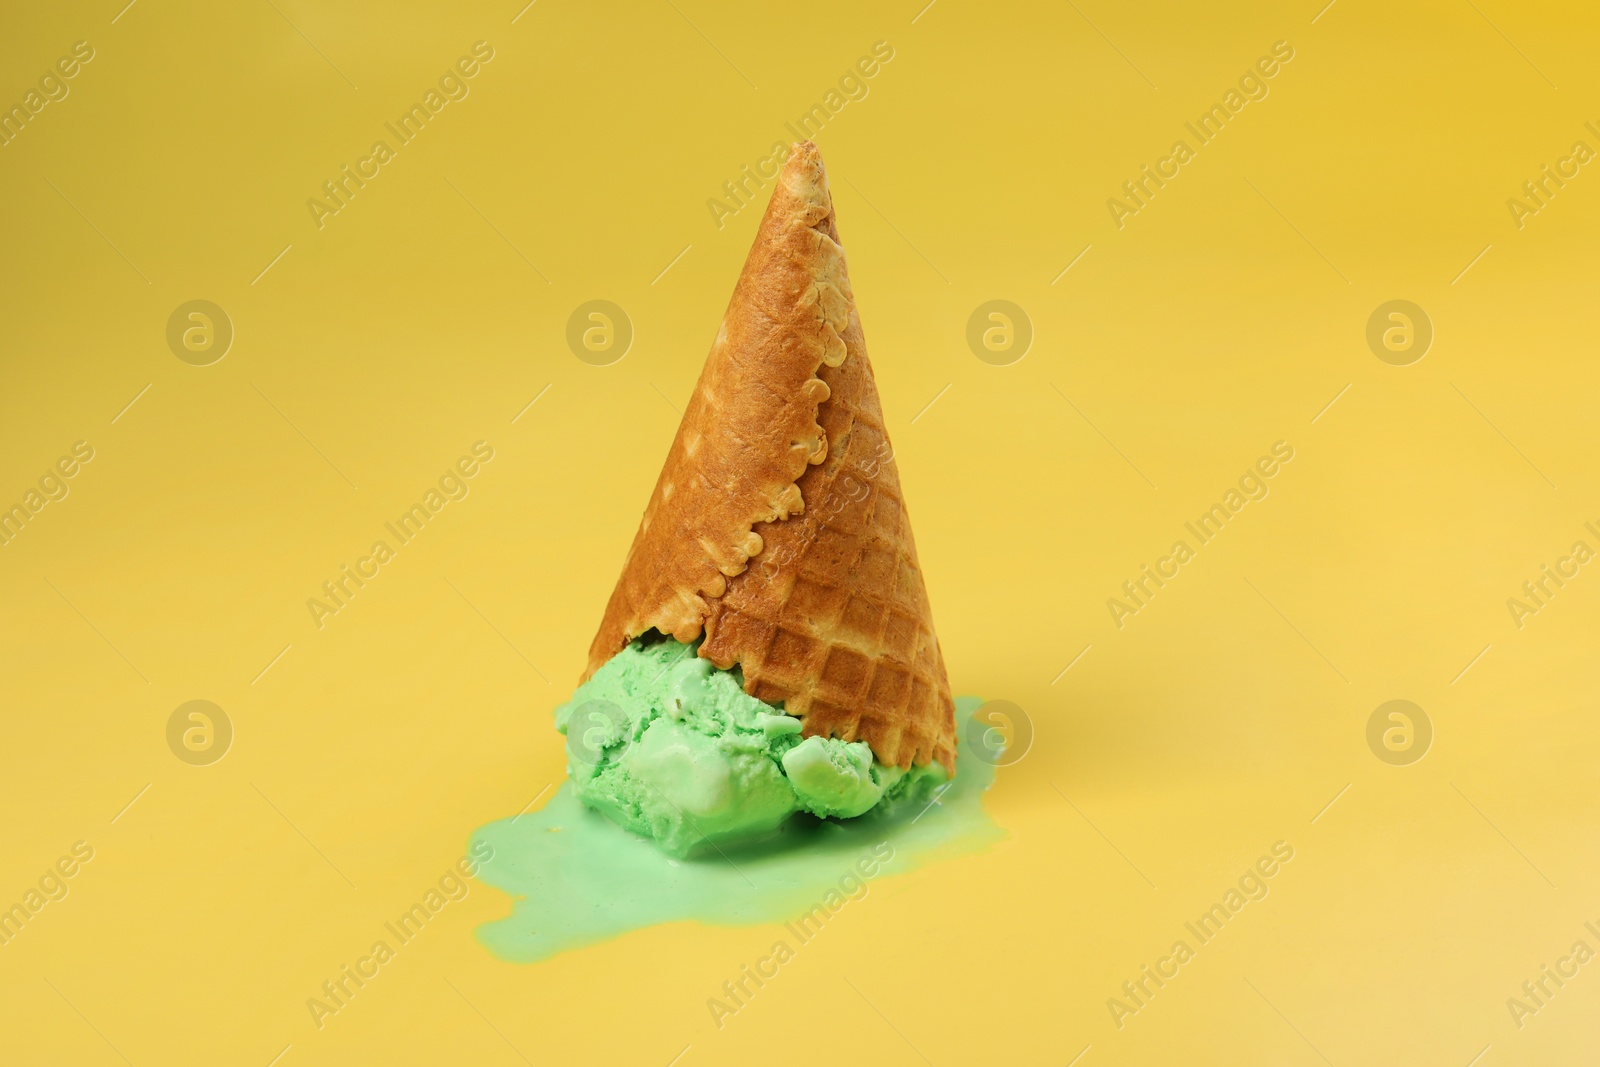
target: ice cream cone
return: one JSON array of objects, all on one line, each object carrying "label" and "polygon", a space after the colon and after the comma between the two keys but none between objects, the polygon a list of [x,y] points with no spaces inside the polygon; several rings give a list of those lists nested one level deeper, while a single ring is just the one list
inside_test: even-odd
[{"label": "ice cream cone", "polygon": [[802,734],[866,741],[881,764],[905,767],[936,761],[953,774],[956,748],[953,703],[837,231],[826,173],[815,145],[796,144],[783,170],[590,650],[586,679],[634,638],[653,628],[686,643],[704,637],[698,654],[720,669],[741,668],[745,692],[802,720]]}]

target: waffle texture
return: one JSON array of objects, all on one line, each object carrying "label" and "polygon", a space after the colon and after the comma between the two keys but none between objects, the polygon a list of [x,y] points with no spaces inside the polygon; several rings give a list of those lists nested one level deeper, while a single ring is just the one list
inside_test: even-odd
[{"label": "waffle texture", "polygon": [[746,692],[802,720],[802,734],[867,741],[880,763],[905,767],[936,761],[955,773],[954,707],[838,234],[824,167],[814,144],[795,145],[783,169],[710,354],[654,490],[590,651],[586,678],[634,638],[653,628],[685,642],[705,637],[698,654],[722,669],[741,668]]}]

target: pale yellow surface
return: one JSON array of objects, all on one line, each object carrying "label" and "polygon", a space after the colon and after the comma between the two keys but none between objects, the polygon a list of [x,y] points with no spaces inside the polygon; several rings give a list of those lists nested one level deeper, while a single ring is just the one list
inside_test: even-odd
[{"label": "pale yellow surface", "polygon": [[[407,4],[107,2],[9,7],[0,30],[0,102],[17,101],[79,39],[97,54],[0,155],[0,503],[15,503],[79,439],[96,455],[1,553],[0,904],[10,904],[80,839],[95,856],[0,952],[0,1061],[22,1064],[670,1063],[1059,1064],[1577,1064],[1600,1043],[1600,964],[1588,963],[1518,1028],[1505,1002],[1600,924],[1595,638],[1600,631],[1600,570],[1587,565],[1519,629],[1505,603],[1600,521],[1594,350],[1600,175],[1590,163],[1519,229],[1506,202],[1600,125],[1596,18],[1580,4],[1161,4],[886,4],[534,3]],[[471,936],[509,902],[483,885],[445,909],[320,1030],[305,1005],[458,859],[474,826],[518,812],[564,773],[549,711],[569,691],[766,199],[716,226],[706,204],[881,39],[895,54],[819,135],[954,690],[1026,708],[1037,738],[988,798],[1009,839],[988,853],[876,882],[719,1030],[705,1004],[782,930],[665,925],[529,967],[497,962]],[[495,50],[469,87],[320,231],[305,204],[480,39]],[[480,439],[494,461],[321,630],[305,604]],[[1119,230],[1106,204],[1280,39],[1295,50],[1269,87]],[[1295,458],[1122,629],[1105,604],[1280,439]],[[1295,859],[1120,1030],[1106,1005],[1280,839]],[[1388,366],[1366,347],[1367,316],[1391,298],[1426,308],[1437,336],[1420,363]],[[167,317],[191,298],[224,307],[237,335],[220,363],[191,367],[167,349]],[[596,298],[625,307],[636,337],[620,363],[581,363],[563,340],[571,310]],[[967,316],[991,298],[1022,306],[1037,334],[1021,362],[992,367],[966,347]],[[1420,704],[1436,733],[1421,762],[1391,767],[1367,749],[1367,717],[1391,698]],[[167,748],[167,718],[193,698],[222,706],[237,734],[220,763],[190,767]]]}]

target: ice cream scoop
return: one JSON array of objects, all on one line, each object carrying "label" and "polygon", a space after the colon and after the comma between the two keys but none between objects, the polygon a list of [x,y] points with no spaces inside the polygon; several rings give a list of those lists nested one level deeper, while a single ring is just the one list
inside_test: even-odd
[{"label": "ice cream scoop", "polygon": [[695,647],[669,638],[635,640],[608,661],[555,712],[557,728],[567,735],[568,773],[578,800],[627,829],[654,839],[663,850],[679,858],[750,843],[768,836],[801,811],[818,817],[853,818],[879,807],[926,796],[949,777],[937,762],[905,770],[879,764],[866,743],[819,736],[801,738],[801,721],[745,693],[736,670],[721,670],[695,654]]}]

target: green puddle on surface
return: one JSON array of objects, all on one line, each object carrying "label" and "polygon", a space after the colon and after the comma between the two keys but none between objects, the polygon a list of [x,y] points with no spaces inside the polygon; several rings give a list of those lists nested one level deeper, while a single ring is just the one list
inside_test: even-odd
[{"label": "green puddle on surface", "polygon": [[653,925],[686,920],[725,926],[788,922],[818,905],[838,911],[840,898],[860,893],[867,881],[904,872],[928,861],[982,850],[1005,836],[984,811],[980,800],[995,778],[995,768],[977,756],[966,741],[968,721],[982,702],[969,696],[955,702],[959,751],[956,776],[931,802],[837,822],[797,815],[776,837],[758,846],[686,860],[672,859],[652,844],[580,805],[566,782],[542,810],[488,824],[472,833],[471,846],[487,843],[494,857],[481,865],[476,879],[509,894],[514,902],[510,916],[479,926],[475,935],[497,958],[527,963]]}]

